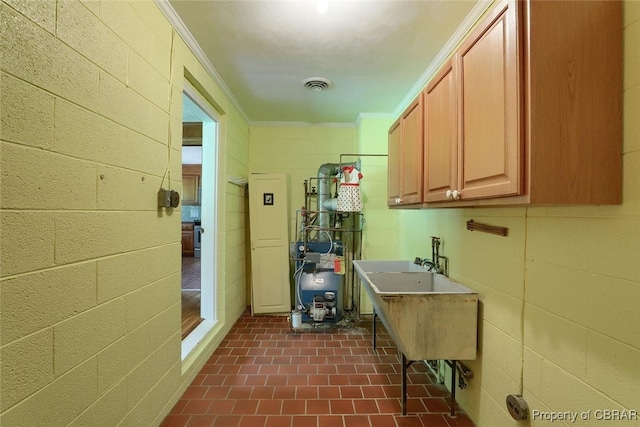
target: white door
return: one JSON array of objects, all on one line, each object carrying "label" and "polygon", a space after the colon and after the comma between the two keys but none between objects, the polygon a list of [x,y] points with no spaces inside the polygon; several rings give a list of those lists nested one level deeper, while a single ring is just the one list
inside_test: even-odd
[{"label": "white door", "polygon": [[289,277],[289,252],[287,182],[285,174],[251,174],[249,178],[251,255],[252,283],[252,310],[253,314],[270,313],[282,313],[291,311],[291,303]]}]

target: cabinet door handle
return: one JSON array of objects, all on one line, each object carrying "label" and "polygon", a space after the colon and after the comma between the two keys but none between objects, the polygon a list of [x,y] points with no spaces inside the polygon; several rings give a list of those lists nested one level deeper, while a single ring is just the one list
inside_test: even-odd
[{"label": "cabinet door handle", "polygon": [[445,194],[446,198],[449,200],[453,199],[452,192],[451,190],[447,190]]},{"label": "cabinet door handle", "polygon": [[460,195],[461,195],[459,191],[458,190],[454,190],[452,193],[452,196],[454,200],[458,200],[460,199]]}]

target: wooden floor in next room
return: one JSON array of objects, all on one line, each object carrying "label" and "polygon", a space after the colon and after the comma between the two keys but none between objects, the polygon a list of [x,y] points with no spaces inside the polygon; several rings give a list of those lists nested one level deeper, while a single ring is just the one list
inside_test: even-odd
[{"label": "wooden floor in next room", "polygon": [[181,327],[182,335],[183,340],[202,320],[200,316],[201,262],[201,258],[189,257],[182,257],[182,283],[181,287],[182,299],[182,325]]}]

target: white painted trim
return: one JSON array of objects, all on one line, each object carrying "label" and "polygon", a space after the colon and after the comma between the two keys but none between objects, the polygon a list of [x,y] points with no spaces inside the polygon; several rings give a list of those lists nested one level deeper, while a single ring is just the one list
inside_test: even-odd
[{"label": "white painted trim", "polygon": [[441,66],[451,55],[459,44],[487,10],[492,5],[495,0],[479,0],[474,7],[440,51],[418,80],[403,99],[392,115],[397,118],[404,110],[416,97],[420,93],[430,80],[437,72]]},{"label": "white painted trim", "polygon": [[190,333],[182,340],[181,349],[181,359],[184,364],[188,357],[198,349],[199,344],[208,342],[210,340],[207,337],[218,323],[218,320],[206,320],[202,322]]},{"label": "white painted trim", "polygon": [[183,92],[200,110],[198,114],[203,123],[203,148],[202,153],[204,166],[202,172],[202,206],[208,206],[208,208],[203,208],[201,214],[202,225],[205,230],[202,240],[202,260],[209,259],[213,262],[203,262],[201,268],[202,282],[213,284],[201,287],[201,301],[208,301],[209,303],[201,305],[201,316],[205,320],[188,335],[182,342],[181,350],[183,363],[190,354],[195,351],[200,343],[207,338],[218,321],[218,290],[221,285],[218,275],[218,235],[219,225],[218,206],[222,203],[219,199],[218,184],[220,134],[220,116],[199,91],[195,88],[185,79],[184,83]]},{"label": "white painted trim", "polygon": [[245,112],[235,97],[225,83],[219,74],[187,27],[173,8],[168,0],[154,0],[156,4],[163,13],[197,58],[214,81],[234,106],[247,123],[249,123],[249,119]]}]

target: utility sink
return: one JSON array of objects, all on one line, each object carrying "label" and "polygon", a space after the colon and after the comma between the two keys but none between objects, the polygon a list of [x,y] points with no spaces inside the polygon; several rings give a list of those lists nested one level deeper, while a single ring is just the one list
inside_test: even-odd
[{"label": "utility sink", "polygon": [[470,290],[459,284],[450,280],[444,276],[432,272],[423,271],[419,272],[377,272],[367,273],[367,277],[372,288],[378,295],[397,294],[437,294],[458,293],[462,294],[471,292]]},{"label": "utility sink", "polygon": [[471,360],[476,358],[478,294],[443,275],[428,271],[424,268],[409,261],[365,260],[354,260],[353,264],[365,290],[371,300],[376,313],[400,350],[408,360]]},{"label": "utility sink", "polygon": [[418,265],[411,261],[399,260],[354,260],[352,265],[364,272],[427,272],[427,269]]}]

